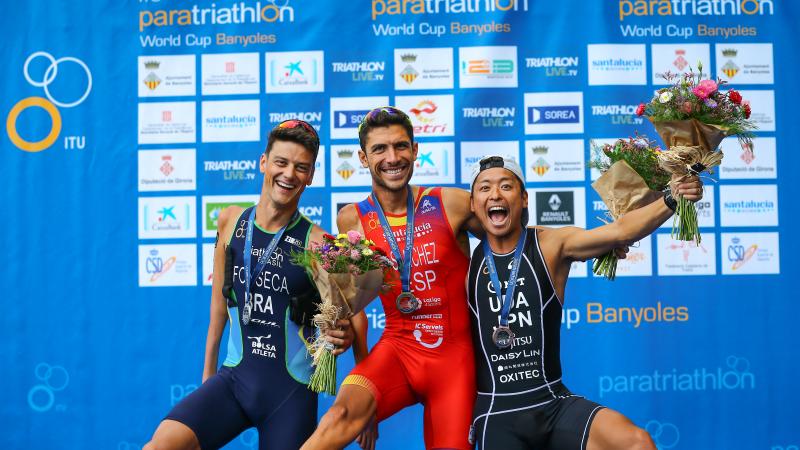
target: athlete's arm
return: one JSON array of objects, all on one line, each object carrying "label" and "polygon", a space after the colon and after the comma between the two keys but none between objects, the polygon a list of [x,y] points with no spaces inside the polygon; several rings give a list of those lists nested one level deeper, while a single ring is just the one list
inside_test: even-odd
[{"label": "athlete's arm", "polygon": [[354,339],[352,344],[353,354],[356,364],[366,358],[369,352],[367,343],[368,321],[365,313],[362,311],[353,316],[350,320],[354,334]]},{"label": "athlete's arm", "polygon": [[357,231],[363,235],[365,235],[363,228],[359,219],[357,210],[355,204],[348,204],[339,211],[337,215],[337,225],[338,233],[345,233],[352,230]]},{"label": "athlete's arm", "polygon": [[230,243],[230,236],[242,211],[240,207],[232,206],[223,209],[218,218],[218,232],[216,245],[215,243],[209,326],[207,334],[203,374],[202,378],[203,382],[216,373],[217,369],[219,353],[219,345],[228,319],[227,302],[223,295],[222,290],[224,283],[226,252],[227,247]]},{"label": "athlete's arm", "polygon": [[457,188],[442,188],[442,199],[447,217],[456,235],[467,231],[475,236],[482,239],[485,233],[478,219],[470,210],[470,193],[465,190]]},{"label": "athlete's arm", "polygon": [[[628,246],[648,235],[654,231],[673,215],[673,211],[667,207],[664,200],[660,198],[648,205],[628,213],[619,219],[609,224],[590,230],[586,230],[572,227],[553,230],[552,235],[561,237],[563,241],[563,248],[562,257],[570,261],[581,261],[600,256],[616,248]],[[691,179],[680,183],[673,183],[673,192],[675,196],[682,195],[689,201],[696,202],[702,198],[702,184],[696,176]]]}]

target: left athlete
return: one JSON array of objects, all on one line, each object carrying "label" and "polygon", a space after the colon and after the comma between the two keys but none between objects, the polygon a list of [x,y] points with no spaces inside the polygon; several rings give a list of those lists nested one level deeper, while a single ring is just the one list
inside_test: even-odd
[{"label": "left athlete", "polygon": [[[203,384],[174,407],[159,426],[145,450],[219,449],[249,427],[256,427],[259,437],[259,450],[299,448],[315,429],[317,416],[317,395],[307,388],[311,370],[306,344],[315,331],[309,320],[314,312],[313,302],[318,292],[303,269],[289,261],[291,251],[302,251],[322,239],[323,230],[299,213],[298,206],[301,194],[312,181],[320,140],[314,128],[304,121],[290,120],[277,125],[270,133],[266,150],[260,157],[260,170],[264,175],[259,204],[247,209],[233,206],[224,209],[218,219],[218,228],[224,239],[215,248],[210,321],[207,340]],[[352,345],[357,361],[366,355],[366,319],[361,313],[351,319],[338,322],[342,330],[331,330],[326,338],[337,347],[333,354],[340,354]],[[217,372],[219,345],[228,317],[230,324],[227,358]]]}]

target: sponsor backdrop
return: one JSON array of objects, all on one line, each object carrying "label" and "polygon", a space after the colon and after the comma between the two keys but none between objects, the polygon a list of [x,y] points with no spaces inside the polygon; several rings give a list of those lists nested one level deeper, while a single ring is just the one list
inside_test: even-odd
[{"label": "sponsor backdrop", "polygon": [[[0,49],[4,70],[0,109],[6,122],[0,143],[6,235],[1,351],[7,363],[0,392],[0,448],[85,448],[135,450],[145,443],[165,413],[200,383],[209,304],[213,241],[221,208],[255,203],[262,178],[256,164],[268,130],[283,119],[302,118],[318,128],[323,142],[314,182],[302,199],[302,212],[329,231],[340,206],[364,198],[371,180],[357,160],[356,128],[364,113],[377,105],[396,104],[410,113],[420,145],[414,183],[464,187],[471,165],[489,151],[513,155],[524,165],[533,225],[597,227],[605,208],[589,184],[598,175],[586,167],[592,145],[641,132],[656,136],[651,125],[633,114],[637,104],[663,85],[658,73],[686,71],[702,60],[704,71],[727,80],[750,100],[759,130],[751,148],[724,140],[725,162],[708,183],[699,208],[702,245],[673,241],[666,226],[634,246],[613,283],[591,275],[591,262],[575,264],[567,292],[562,331],[564,376],[571,390],[621,411],[650,432],[660,449],[798,449],[796,321],[800,311],[790,286],[800,273],[791,261],[800,245],[791,229],[798,216],[790,204],[799,193],[790,176],[798,162],[792,143],[798,66],[793,26],[800,17],[796,3],[785,0],[580,1],[500,0],[389,0],[317,2],[306,0],[168,0],[51,2],[36,0],[18,3],[0,18],[8,44]],[[422,448],[421,408],[412,407],[381,425],[380,449]],[[371,344],[381,335],[385,316],[377,301],[367,308]],[[228,445],[232,449],[256,449],[256,433],[251,429]],[[351,356],[340,358],[340,378],[353,366]],[[332,402],[324,396],[320,413]]]}]

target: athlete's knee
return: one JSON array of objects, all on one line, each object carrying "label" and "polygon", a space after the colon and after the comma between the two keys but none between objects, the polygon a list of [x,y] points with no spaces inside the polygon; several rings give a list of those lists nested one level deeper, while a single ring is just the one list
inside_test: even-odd
[{"label": "athlete's knee", "polygon": [[346,405],[340,404],[333,404],[327,412],[324,417],[328,421],[334,424],[343,424],[352,419],[352,415],[349,409]]},{"label": "athlete's knee", "polygon": [[194,436],[186,435],[182,433],[175,433],[175,429],[163,429],[159,427],[152,439],[142,447],[142,450],[200,450],[200,444]]},{"label": "athlete's knee", "polygon": [[630,450],[655,450],[657,449],[649,433],[644,430],[640,428],[636,427],[630,434],[629,445],[627,448]]},{"label": "athlete's knee", "polygon": [[149,442],[142,447],[142,450],[201,450],[199,445],[195,444],[189,444],[182,447],[155,440]]},{"label": "athlete's knee", "polygon": [[142,450],[173,450],[170,446],[160,442],[155,439],[145,444],[142,448]]},{"label": "athlete's knee", "polygon": [[369,414],[364,414],[365,411],[359,408],[355,408],[344,401],[339,403],[334,403],[325,414],[319,424],[319,428],[329,431],[332,429],[338,430],[346,434],[354,430],[359,431],[365,426],[370,416]]}]

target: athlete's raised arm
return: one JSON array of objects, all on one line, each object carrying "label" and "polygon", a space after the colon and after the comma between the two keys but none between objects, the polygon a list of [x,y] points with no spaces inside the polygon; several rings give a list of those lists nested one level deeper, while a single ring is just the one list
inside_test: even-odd
[{"label": "athlete's raised arm", "polygon": [[442,188],[442,197],[446,213],[454,233],[464,232],[468,232],[479,238],[483,237],[485,232],[476,216],[471,212],[470,205],[470,193],[464,189],[456,188]]},{"label": "athlete's raised arm", "polygon": [[[575,261],[584,261],[588,259],[598,257],[616,248],[630,245],[650,234],[654,231],[673,215],[673,210],[667,206],[662,197],[648,205],[626,214],[618,220],[606,225],[589,230],[570,227],[553,230],[552,235],[560,237],[563,243],[562,257],[570,262]],[[672,191],[675,196],[682,195],[689,201],[695,202],[701,199],[703,191],[701,181],[696,177],[679,183],[672,181]]]},{"label": "athlete's raised arm", "polygon": [[215,244],[213,269],[212,288],[210,307],[210,317],[207,335],[202,380],[203,382],[216,373],[218,364],[219,346],[228,318],[227,305],[227,300],[223,295],[223,289],[225,273],[226,251],[230,243],[230,239],[238,219],[242,212],[242,208],[235,206],[231,206],[222,210],[218,218],[218,229],[217,240]]}]

